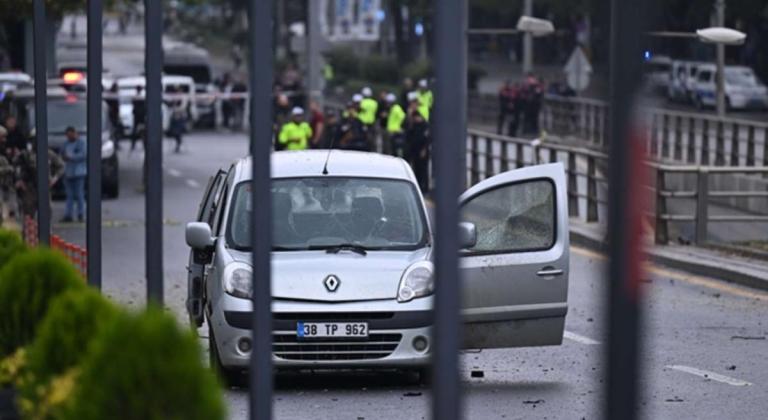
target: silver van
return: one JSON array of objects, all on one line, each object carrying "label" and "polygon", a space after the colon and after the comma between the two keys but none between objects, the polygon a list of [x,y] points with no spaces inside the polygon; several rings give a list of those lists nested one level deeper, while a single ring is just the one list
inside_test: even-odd
[{"label": "silver van", "polygon": [[[428,365],[433,342],[431,336],[433,293],[440,281],[433,278],[432,233],[426,205],[410,167],[401,159],[377,154],[345,151],[331,151],[327,174],[322,173],[327,151],[273,152],[272,159],[273,252],[272,263],[273,359],[277,368],[391,368],[420,370]],[[561,164],[548,164],[511,171],[486,179],[468,190],[461,196],[461,270],[463,281],[464,346],[471,349],[553,345],[561,345],[567,306],[569,251],[568,218],[564,168]],[[251,217],[251,163],[247,157],[234,164],[227,172],[220,171],[210,181],[195,221],[186,226],[186,241],[191,248],[188,308],[193,325],[208,323],[211,362],[227,380],[236,380],[248,364],[251,348],[251,299],[252,283],[249,229]]]}]

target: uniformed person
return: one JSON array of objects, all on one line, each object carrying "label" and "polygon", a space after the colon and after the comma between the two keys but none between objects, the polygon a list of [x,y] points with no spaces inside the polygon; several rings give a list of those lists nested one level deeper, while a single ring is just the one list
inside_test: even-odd
[{"label": "uniformed person", "polygon": [[310,126],[304,119],[304,110],[300,107],[294,107],[291,113],[291,120],[283,125],[280,131],[278,140],[281,146],[286,150],[307,150],[309,141],[312,136],[312,130]]},{"label": "uniformed person", "polygon": [[386,130],[391,147],[392,155],[402,158],[407,159],[408,155],[407,146],[404,133],[404,124],[406,117],[406,113],[397,101],[396,96],[391,93],[387,95],[386,100],[389,105],[389,110],[386,123]]},{"label": "uniformed person", "polygon": [[[16,155],[14,162],[16,172],[15,177],[15,187],[18,197],[19,205],[22,215],[34,218],[38,209],[38,204],[37,191],[38,185],[37,180],[36,141],[31,141],[32,148],[23,150]],[[52,186],[58,182],[64,174],[65,170],[65,164],[62,158],[52,150],[48,148],[49,172],[49,185]]]},{"label": "uniformed person", "polygon": [[434,100],[432,91],[429,88],[427,79],[421,79],[419,82],[418,98],[419,100],[419,112],[427,123],[430,119],[430,112],[433,105]]}]

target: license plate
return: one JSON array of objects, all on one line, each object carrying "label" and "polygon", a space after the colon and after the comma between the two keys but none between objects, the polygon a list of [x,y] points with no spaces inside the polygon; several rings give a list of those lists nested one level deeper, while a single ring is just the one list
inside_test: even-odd
[{"label": "license plate", "polygon": [[297,336],[300,338],[326,338],[331,337],[364,338],[368,338],[368,324],[364,322],[341,323],[325,322],[317,323],[297,322]]}]

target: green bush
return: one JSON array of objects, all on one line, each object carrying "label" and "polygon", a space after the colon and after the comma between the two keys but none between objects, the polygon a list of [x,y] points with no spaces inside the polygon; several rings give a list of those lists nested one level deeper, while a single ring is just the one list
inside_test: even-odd
[{"label": "green bush", "polygon": [[30,343],[34,337],[40,322],[44,317],[53,299],[68,290],[86,288],[85,283],[72,265],[62,255],[46,249],[37,249],[15,257],[0,270],[0,358],[6,357],[17,349]]},{"label": "green bush", "polygon": [[66,292],[54,300],[47,314],[40,324],[36,337],[28,349],[27,366],[36,383],[46,383],[52,378],[79,364],[86,354],[94,337],[117,316],[119,309],[111,302],[94,289],[88,288],[84,290],[74,290]]},{"label": "green bush", "polygon": [[403,78],[410,78],[415,82],[421,79],[429,78],[432,73],[432,66],[431,61],[420,59],[422,60],[417,60],[410,63],[403,68]]},{"label": "green bush", "polygon": [[19,235],[17,233],[6,230],[0,230],[0,268],[4,266],[15,256],[27,250],[26,246]]},{"label": "green bush", "polygon": [[213,373],[204,365],[198,342],[190,331],[180,328],[173,317],[156,308],[151,308],[146,312],[137,315],[121,313],[93,342],[89,356],[81,364],[79,377],[69,405],[63,418],[83,420],[110,419],[137,420],[168,419],[203,420],[224,418],[224,412],[221,391]]},{"label": "green bush", "polygon": [[328,62],[333,68],[336,78],[343,79],[350,79],[359,78],[360,74],[360,60],[353,50],[347,47],[341,47],[328,50],[324,55]]},{"label": "green bush", "polygon": [[395,59],[374,55],[365,58],[361,64],[361,70],[362,78],[370,83],[391,84],[398,84],[400,77],[400,70],[396,59]]}]

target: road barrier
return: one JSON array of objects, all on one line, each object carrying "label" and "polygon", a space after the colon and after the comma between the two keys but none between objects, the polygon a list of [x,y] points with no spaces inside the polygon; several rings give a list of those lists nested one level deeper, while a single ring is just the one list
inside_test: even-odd
[{"label": "road barrier", "polygon": [[[87,278],[87,272],[88,252],[83,248],[75,244],[69,242],[57,235],[50,235],[50,249],[54,250],[59,252],[67,258],[84,278]],[[26,216],[24,221],[23,238],[26,244],[31,247],[36,247],[39,245],[38,238],[38,230],[37,221],[30,216]]]},{"label": "road barrier", "polygon": [[[646,189],[653,195],[647,215],[650,225],[655,226],[655,244],[665,244],[669,243],[669,224],[675,222],[693,222],[696,234],[694,241],[698,246],[708,244],[708,232],[710,223],[768,223],[768,212],[739,212],[742,214],[711,214],[709,207],[715,204],[723,204],[727,200],[762,200],[761,208],[767,208],[768,192],[765,188],[753,188],[754,183],[746,183],[747,189],[740,189],[738,185],[731,186],[727,183],[717,183],[715,177],[728,177],[739,176],[757,183],[768,177],[768,166],[735,166],[731,167],[666,164],[648,161],[646,165],[655,176],[655,185],[645,185]],[[548,162],[564,162],[568,183],[569,215],[590,222],[605,222],[608,187],[608,181],[605,176],[609,155],[593,149],[497,135],[470,128],[467,140],[467,173],[470,184],[474,184],[499,173],[512,169]],[[669,209],[669,200],[695,199],[695,210],[692,214],[674,213]],[[696,188],[692,190],[685,186],[691,183],[679,178],[683,176],[694,177]]]}]

